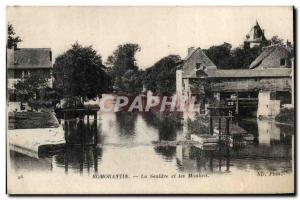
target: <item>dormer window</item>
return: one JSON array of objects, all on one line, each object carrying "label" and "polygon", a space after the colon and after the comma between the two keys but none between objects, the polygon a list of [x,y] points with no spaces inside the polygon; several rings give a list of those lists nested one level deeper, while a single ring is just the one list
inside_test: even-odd
[{"label": "dormer window", "polygon": [[202,63],[196,63],[196,68],[197,72],[199,70],[206,70],[206,66],[202,65]]},{"label": "dormer window", "polygon": [[285,66],[285,59],[280,59],[280,66]]},{"label": "dormer window", "polygon": [[52,61],[52,52],[50,50],[49,55],[49,59],[51,63]]}]

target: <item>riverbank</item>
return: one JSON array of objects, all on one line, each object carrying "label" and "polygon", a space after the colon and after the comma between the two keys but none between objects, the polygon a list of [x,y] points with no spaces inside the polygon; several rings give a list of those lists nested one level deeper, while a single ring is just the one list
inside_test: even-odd
[{"label": "riverbank", "polygon": [[65,142],[65,136],[64,132],[63,127],[59,125],[58,121],[53,112],[33,112],[12,112],[8,113],[9,120],[8,123],[8,142],[10,150],[26,155],[30,157],[38,158],[45,155],[49,155],[64,148]]}]

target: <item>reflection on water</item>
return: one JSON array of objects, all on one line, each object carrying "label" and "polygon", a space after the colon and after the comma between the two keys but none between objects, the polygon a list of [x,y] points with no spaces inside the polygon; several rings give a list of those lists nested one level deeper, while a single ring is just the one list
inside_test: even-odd
[{"label": "reflection on water", "polygon": [[94,170],[94,172],[98,172],[98,160],[101,160],[102,154],[102,149],[95,146],[79,145],[80,146],[74,145],[68,145],[63,153],[58,155],[54,156],[55,162],[57,166],[64,167],[66,173],[67,171],[68,173],[69,169],[79,170],[80,173],[84,172],[83,171],[83,169],[87,169],[87,172],[90,172],[90,170]]},{"label": "reflection on water", "polygon": [[192,172],[197,171],[202,173],[207,174],[214,172],[228,172],[230,168],[230,155],[228,149],[222,149],[221,151],[226,153],[222,154],[221,152],[215,153],[212,151],[205,151],[200,149],[193,146],[184,146],[180,145],[182,146],[177,146],[177,153],[176,160],[177,158],[177,163],[180,167],[180,170],[186,172]]},{"label": "reflection on water", "polygon": [[96,145],[99,141],[98,142],[99,135],[99,131],[97,127],[97,122],[95,121],[85,120],[87,121],[81,120],[69,120],[65,122],[64,123],[63,127],[64,126],[66,142],[69,144],[75,144],[73,145],[80,144],[94,144]]},{"label": "reflection on water", "polygon": [[162,155],[163,159],[167,161],[171,161],[176,155],[176,148],[178,147],[174,146],[158,146],[154,147],[155,152],[160,155]]},{"label": "reflection on water", "polygon": [[249,119],[245,119],[247,120],[242,120],[238,122],[238,125],[243,128],[249,133],[253,135],[254,135],[255,139],[259,145],[269,146],[276,145],[285,144],[289,146],[291,146],[292,138],[294,134],[294,128],[290,126],[286,125],[280,125],[276,124],[273,120],[263,120]]},{"label": "reflection on water", "polygon": [[261,169],[291,172],[292,166],[292,143],[294,131],[292,127],[284,127],[276,125],[273,121],[258,121],[254,119],[241,120],[237,122],[239,126],[246,130],[248,134],[254,135],[251,143],[230,147],[222,146],[215,150],[204,150],[191,145],[179,144],[169,144],[164,141],[174,141],[183,139],[183,127],[178,125],[170,119],[159,119],[149,114],[117,112],[118,113],[99,113],[99,118],[98,125],[92,120],[79,121],[74,120],[64,124],[68,143],[64,150],[52,156],[36,159],[10,151],[10,157],[13,169],[25,173],[30,170],[48,171],[55,174],[66,173],[84,174],[105,173],[115,173],[135,171],[144,172],[158,171],[162,173],[181,172],[199,172],[209,174],[233,173],[237,170],[261,170]]},{"label": "reflection on water", "polygon": [[134,137],[136,134],[135,125],[137,120],[137,116],[138,114],[134,112],[117,112],[116,115],[116,120],[118,128],[119,133],[121,137],[130,138]]}]

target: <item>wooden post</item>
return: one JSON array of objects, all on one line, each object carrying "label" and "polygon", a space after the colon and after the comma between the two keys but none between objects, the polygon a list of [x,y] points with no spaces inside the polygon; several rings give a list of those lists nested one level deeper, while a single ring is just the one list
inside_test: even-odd
[{"label": "wooden post", "polygon": [[210,159],[210,165],[209,163],[210,167],[210,171],[213,172],[213,156],[212,152],[209,153]]},{"label": "wooden post", "polygon": [[94,167],[94,171],[97,172],[98,172],[98,156],[97,147],[93,147],[93,153]]},{"label": "wooden post", "polygon": [[229,119],[227,116],[226,121],[226,144],[227,142],[226,147],[226,165],[227,171],[229,171],[230,165],[230,161],[229,146],[230,148],[229,139]]},{"label": "wooden post", "polygon": [[84,163],[84,147],[82,144],[81,147],[79,154],[79,169],[81,175],[83,173]]},{"label": "wooden post", "polygon": [[64,111],[63,115],[64,119],[64,126],[65,124],[66,118],[65,113]]},{"label": "wooden post", "polygon": [[210,118],[210,135],[213,135],[213,119],[211,115]]},{"label": "wooden post", "polygon": [[68,171],[68,146],[65,147],[64,162],[65,172],[67,175]]},{"label": "wooden post", "polygon": [[226,135],[229,136],[229,117],[226,117]]},{"label": "wooden post", "polygon": [[222,158],[221,151],[221,133],[222,135],[221,129],[222,125],[221,127],[221,117],[219,117],[219,171],[221,171]]},{"label": "wooden post", "polygon": [[219,117],[219,151],[221,151],[221,117]]},{"label": "wooden post", "polygon": [[236,113],[238,116],[239,112],[239,96],[237,91],[236,94],[236,99],[237,97],[236,102]]},{"label": "wooden post", "polygon": [[64,117],[64,122],[63,127],[65,136],[66,144],[68,144],[68,136],[66,122],[66,118],[65,113],[63,113]]},{"label": "wooden post", "polygon": [[93,127],[92,131],[93,129],[94,139],[94,145],[97,145],[98,141],[97,128],[97,113],[95,113],[94,116],[94,122]]},{"label": "wooden post", "polygon": [[230,167],[230,158],[229,145],[227,145],[226,152],[226,170],[229,171]]},{"label": "wooden post", "polygon": [[69,125],[68,127],[69,122],[67,121],[65,121],[64,124],[65,128],[64,133],[65,131],[65,139],[67,145],[69,141]]},{"label": "wooden post", "polygon": [[89,115],[87,115],[87,129],[89,133],[92,129],[92,127],[90,125],[89,119]]},{"label": "wooden post", "polygon": [[87,165],[87,170],[89,174],[90,171],[90,156],[89,155],[90,149],[89,145],[86,149],[85,154],[86,154],[85,157],[86,155]]},{"label": "wooden post", "polygon": [[94,116],[94,121],[97,122],[97,113],[95,113]]},{"label": "wooden post", "polygon": [[219,117],[219,136],[221,136],[221,117]]},{"label": "wooden post", "polygon": [[75,122],[77,126],[76,134],[78,135],[79,133],[80,139],[80,144],[83,145],[85,144],[85,136],[84,138],[86,130],[85,129],[84,121],[80,120],[82,119],[82,115],[79,115],[79,119],[78,123],[76,120]]}]

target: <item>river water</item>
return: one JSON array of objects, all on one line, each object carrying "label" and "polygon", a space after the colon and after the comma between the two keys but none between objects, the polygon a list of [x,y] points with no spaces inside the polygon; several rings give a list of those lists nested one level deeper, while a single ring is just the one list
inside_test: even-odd
[{"label": "river water", "polygon": [[160,120],[150,114],[117,112],[115,113],[98,113],[98,121],[97,125],[93,124],[93,119],[89,122],[74,122],[71,126],[66,150],[40,158],[34,158],[11,151],[9,156],[12,170],[19,174],[25,175],[33,171],[38,172],[47,172],[48,176],[71,175],[76,176],[89,177],[95,174],[106,174],[121,173],[126,174],[130,177],[137,177],[144,173],[192,173],[213,174],[219,176],[241,172],[264,170],[287,173],[291,173],[292,169],[293,133],[293,128],[289,126],[276,125],[274,121],[259,121],[255,119],[245,119],[238,121],[238,125],[253,135],[253,141],[249,144],[231,148],[227,153],[216,151],[206,151],[190,145],[179,144],[173,143],[170,145],[164,141],[177,141],[182,140],[185,136],[183,127],[168,119]]}]

